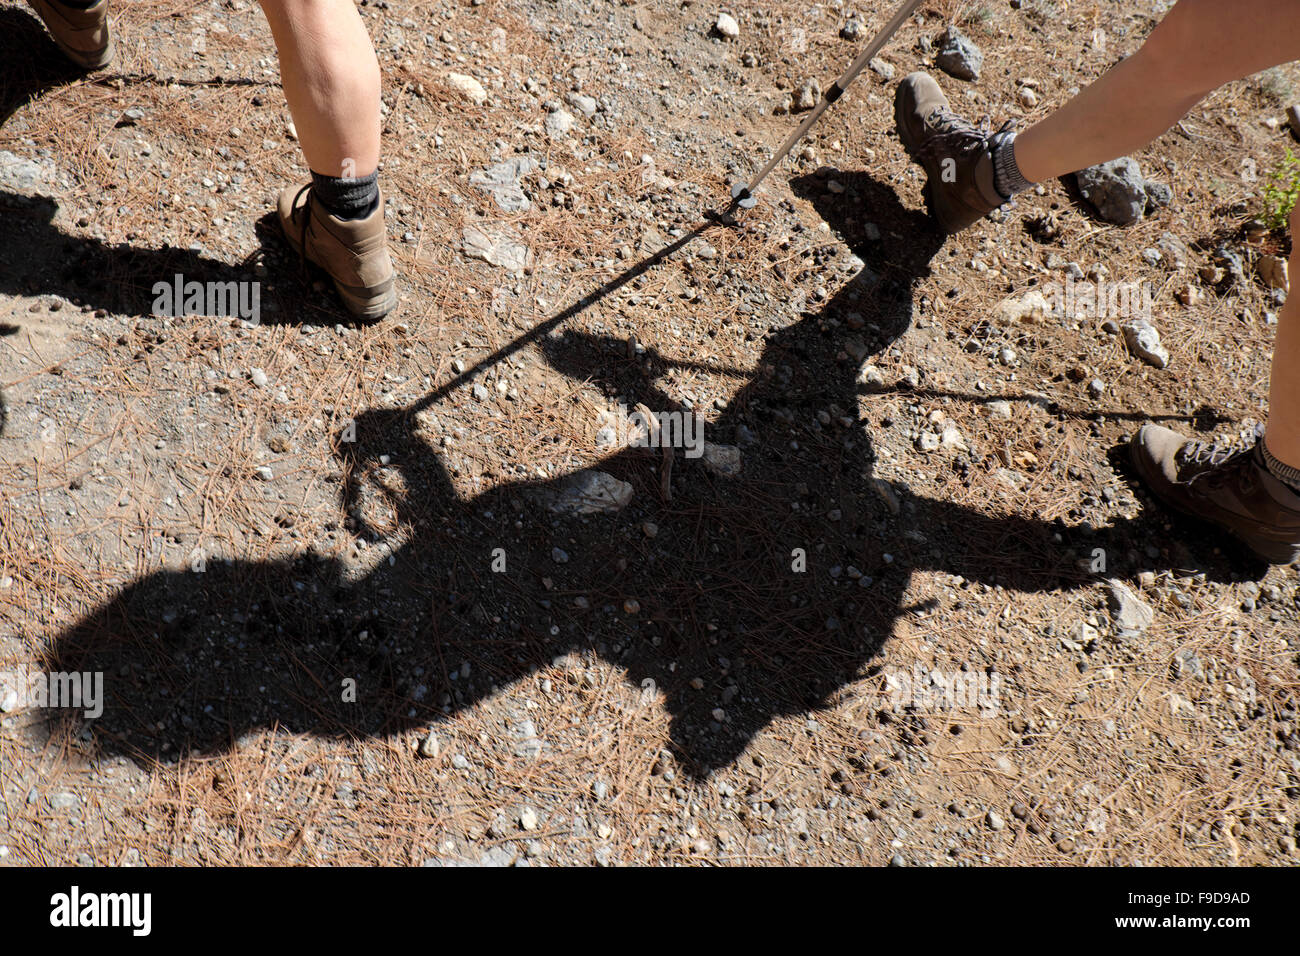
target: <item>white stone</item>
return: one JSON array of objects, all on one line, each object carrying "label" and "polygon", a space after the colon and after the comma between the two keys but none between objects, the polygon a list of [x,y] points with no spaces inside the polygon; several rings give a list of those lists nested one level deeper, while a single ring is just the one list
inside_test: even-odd
[{"label": "white stone", "polygon": [[475,105],[483,105],[488,97],[487,92],[479,81],[471,76],[454,72],[447,75],[447,84],[460,93],[468,100]]}]

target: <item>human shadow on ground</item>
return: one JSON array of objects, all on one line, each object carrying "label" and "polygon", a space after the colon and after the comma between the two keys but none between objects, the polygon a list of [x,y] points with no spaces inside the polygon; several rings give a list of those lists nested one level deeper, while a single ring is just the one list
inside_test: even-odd
[{"label": "human shadow on ground", "polygon": [[[340,427],[341,499],[348,524],[364,538],[383,537],[371,524],[376,503],[391,506],[401,530],[389,558],[350,584],[341,561],[305,554],[289,562],[209,561],[203,571],[158,571],[135,582],[52,640],[51,670],[105,673],[105,711],[91,726],[99,748],[162,760],[227,750],[246,732],[272,727],[330,738],[355,738],[424,728],[576,653],[605,660],[626,673],[628,707],[655,698],[670,716],[671,747],[688,772],[699,776],[735,760],[774,719],[828,707],[845,686],[888,659],[881,652],[900,618],[926,611],[903,599],[914,572],[935,569],[1021,593],[1075,588],[1097,580],[1079,567],[1078,557],[1105,550],[1113,572],[1129,576],[1144,568],[1196,568],[1219,580],[1233,575],[1229,559],[1189,551],[1166,533],[1161,513],[1092,530],[1015,512],[991,514],[876,482],[873,431],[880,425],[869,398],[860,413],[857,361],[843,360],[846,313],[864,316],[868,350],[874,355],[896,343],[911,324],[915,287],[942,241],[922,213],[902,207],[891,188],[867,175],[838,173],[846,194],[831,195],[816,176],[794,184],[862,260],[864,269],[815,313],[795,316],[767,336],[756,368],[706,430],[709,442],[744,444],[741,474],[723,478],[678,452],[669,501],[661,497],[660,451],[625,447],[591,465],[633,486],[634,500],[620,513],[564,518],[543,504],[566,480],[509,482],[468,500],[456,494],[442,452],[422,433],[418,418],[484,368],[484,362],[407,408],[363,410]],[[676,359],[653,351],[630,358],[626,343],[578,333],[550,334],[594,294],[525,335],[558,370],[656,410],[676,407],[655,381]],[[988,671],[992,661],[959,633],[934,634],[957,666]],[[867,219],[904,241],[872,241],[863,232]],[[594,696],[574,670],[548,671]],[[546,736],[546,709],[532,715]]]}]

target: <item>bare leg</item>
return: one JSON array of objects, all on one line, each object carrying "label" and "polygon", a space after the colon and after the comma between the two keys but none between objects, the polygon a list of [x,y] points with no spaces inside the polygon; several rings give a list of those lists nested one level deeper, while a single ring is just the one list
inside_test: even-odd
[{"label": "bare leg", "polygon": [[[1300,56],[1300,0],[1180,0],[1139,50],[1050,116],[1021,133],[1015,140],[1015,158],[1022,174],[1030,181],[1046,180],[1127,154],[1148,144],[1178,122],[1194,105],[1219,86]],[[1280,313],[1275,345],[1267,436],[1269,450],[1282,462],[1300,468],[1300,301],[1290,297]],[[1293,250],[1289,266],[1291,275],[1300,277],[1300,252]],[[1300,219],[1300,213],[1291,219],[1292,235],[1296,237]]]},{"label": "bare leg", "polygon": [[1300,57],[1300,0],[1180,0],[1137,52],[1121,62],[1064,106],[1017,136],[1015,150],[1017,165],[1030,182],[1043,181],[1119,157],[1145,146],[1176,124],[1194,105],[1219,86]]},{"label": "bare leg", "polygon": [[322,175],[338,177],[365,177],[377,170],[380,152],[380,70],[373,46],[352,0],[260,0],[279,52],[283,87],[309,169]]},{"label": "bare leg", "polygon": [[[1267,448],[1278,460],[1293,467],[1300,467],[1300,294],[1291,294],[1280,311],[1274,345],[1274,354],[1270,386],[1270,413],[1267,428]],[[1295,241],[1300,232],[1300,205],[1291,215],[1292,250],[1288,266],[1290,275],[1300,279],[1300,242]]]}]

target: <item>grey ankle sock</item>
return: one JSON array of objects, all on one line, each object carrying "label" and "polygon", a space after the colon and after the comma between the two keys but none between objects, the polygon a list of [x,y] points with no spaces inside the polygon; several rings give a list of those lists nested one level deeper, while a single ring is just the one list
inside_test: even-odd
[{"label": "grey ankle sock", "polygon": [[1274,457],[1268,449],[1266,439],[1262,439],[1260,444],[1266,469],[1271,475],[1300,494],[1300,468],[1295,468],[1280,461]]},{"label": "grey ankle sock", "polygon": [[1025,190],[1034,185],[1022,175],[1016,162],[1014,150],[1015,133],[1010,131],[996,133],[991,139],[990,143],[994,166],[994,186],[1005,199],[1009,199],[1016,194]]},{"label": "grey ankle sock", "polygon": [[377,171],[365,177],[346,178],[326,176],[312,171],[312,193],[330,213],[340,219],[348,220],[363,218],[373,211],[378,202]]}]

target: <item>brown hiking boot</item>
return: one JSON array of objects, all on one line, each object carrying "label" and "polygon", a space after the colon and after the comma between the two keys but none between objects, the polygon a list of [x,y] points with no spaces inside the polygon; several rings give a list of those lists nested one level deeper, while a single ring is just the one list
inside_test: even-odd
[{"label": "brown hiking boot", "polygon": [[390,312],[397,304],[394,270],[388,253],[382,194],[374,211],[362,219],[342,220],[325,210],[312,196],[311,185],[290,186],[280,193],[278,204],[279,219],[287,239],[294,250],[329,274],[343,303],[352,314],[364,320],[377,320]]},{"label": "brown hiking boot", "polygon": [[994,166],[990,144],[990,135],[953,113],[938,84],[924,72],[915,72],[902,79],[895,96],[895,115],[898,134],[909,155],[925,169],[927,176],[926,195],[930,210],[945,233],[956,233],[1009,201],[998,193],[994,185]]},{"label": "brown hiking boot", "polygon": [[44,22],[55,43],[68,58],[85,70],[97,70],[109,64],[113,58],[114,50],[108,20],[107,0],[101,0],[85,10],[69,7],[55,0],[28,0],[29,4]]},{"label": "brown hiking boot", "polygon": [[1290,564],[1300,558],[1300,494],[1268,472],[1261,452],[1262,429],[1257,429],[1255,444],[1235,452],[1225,446],[1190,440],[1172,430],[1147,424],[1135,435],[1130,444],[1131,457],[1138,474],[1159,500],[1174,510],[1213,523],[1245,543],[1261,559],[1271,564]]}]

